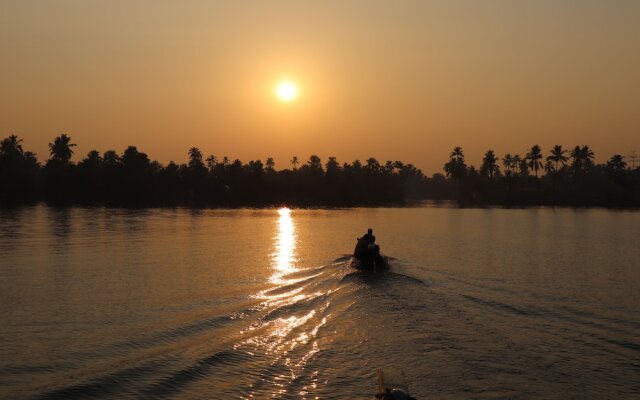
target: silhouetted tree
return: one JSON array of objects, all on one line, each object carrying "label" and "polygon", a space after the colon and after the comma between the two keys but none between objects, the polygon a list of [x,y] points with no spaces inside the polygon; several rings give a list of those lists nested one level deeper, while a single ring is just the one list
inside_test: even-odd
[{"label": "silhouetted tree", "polygon": [[554,162],[554,167],[553,171],[555,172],[559,171],[559,164],[566,165],[568,158],[566,155],[567,151],[563,149],[561,145],[555,145],[552,149],[549,156],[545,160]]},{"label": "silhouetted tree", "polygon": [[495,155],[493,150],[488,150],[485,154],[483,158],[483,162],[480,168],[481,175],[488,177],[492,179],[500,174],[500,169],[497,163],[498,159]]},{"label": "silhouetted tree", "polygon": [[121,160],[118,154],[113,150],[109,150],[105,152],[104,151],[103,158],[102,156],[104,165],[114,167],[120,164]]},{"label": "silhouetted tree", "polygon": [[204,168],[203,157],[202,152],[196,147],[191,147],[188,152],[189,158],[189,167],[193,170],[199,169],[203,169]]},{"label": "silhouetted tree", "polygon": [[550,175],[553,174],[556,170],[556,168],[552,160],[547,160],[544,165],[544,170],[546,175]]},{"label": "silhouetted tree", "polygon": [[316,155],[311,155],[307,163],[308,166],[313,170],[318,171],[322,171],[322,166],[321,159]]},{"label": "silhouetted tree", "polygon": [[274,166],[275,168],[275,162],[273,158],[272,157],[268,157],[265,164],[266,165],[266,169],[268,173],[274,173],[275,171]]},{"label": "silhouetted tree", "polygon": [[593,165],[593,160],[595,156],[594,152],[590,149],[588,145],[583,145],[583,147],[577,146],[570,152],[570,156],[572,160],[572,168],[574,173],[581,174],[587,172]]},{"label": "silhouetted tree", "polygon": [[73,154],[71,147],[75,147],[76,144],[71,143],[71,138],[65,134],[61,134],[60,136],[56,137],[52,143],[49,143],[50,153],[52,158],[60,161],[66,164],[69,162]]},{"label": "silhouetted tree", "polygon": [[[587,146],[577,146],[571,152],[571,167],[566,167],[566,152],[557,144],[544,164],[546,175],[539,177],[541,155],[534,145],[523,161],[518,155],[506,154],[502,160],[506,179],[494,179],[500,175],[499,160],[491,149],[485,153],[479,170],[466,164],[462,147],[454,147],[444,168],[448,178],[439,173],[428,178],[412,164],[396,160],[382,163],[370,157],[364,165],[358,160],[340,165],[335,157],[329,157],[324,165],[318,156],[313,155],[298,170],[297,157],[292,158],[293,169],[275,170],[273,158],[268,157],[265,168],[261,160],[251,160],[246,164],[236,159],[231,164],[226,156],[219,163],[213,155],[207,158],[205,167],[200,150],[196,147],[189,148],[189,163],[179,165],[171,161],[165,168],[131,145],[120,156],[112,149],[102,155],[94,149],[76,164],[71,162],[73,144],[67,135],[58,136],[50,145],[52,156],[42,168],[34,153],[24,150],[22,140],[13,134],[0,141],[0,204],[17,204],[40,200],[53,204],[85,204],[129,206],[171,205],[260,206],[271,204],[314,205],[346,205],[385,204],[419,198],[456,199],[460,205],[515,204],[538,204],[640,206],[640,168],[629,171],[622,155],[616,154],[605,164],[594,165],[594,152]],[[529,168],[534,169],[536,176],[528,176]],[[563,186],[555,186],[558,179],[563,179]]]},{"label": "silhouetted tree", "polygon": [[540,146],[535,144],[531,149],[526,155],[527,165],[529,168],[534,170],[536,178],[538,177],[538,171],[542,168],[542,164],[541,160],[543,157]]},{"label": "silhouetted tree", "polygon": [[23,154],[23,149],[21,144],[23,140],[18,138],[16,135],[11,135],[0,142],[0,153],[3,157],[10,158],[20,158]]},{"label": "silhouetted tree", "polygon": [[366,171],[373,174],[379,173],[381,171],[381,167],[378,161],[374,158],[368,158],[364,167],[365,171]]},{"label": "silhouetted tree", "polygon": [[13,204],[34,201],[37,195],[37,184],[40,167],[35,154],[29,151],[24,151],[22,145],[22,140],[15,135],[11,135],[0,142],[0,204]]},{"label": "silhouetted tree", "polygon": [[530,176],[529,175],[529,167],[527,161],[527,159],[521,159],[519,155],[516,154],[514,157],[514,160],[517,164],[518,172],[519,176],[524,177]]},{"label": "silhouetted tree", "polygon": [[214,173],[216,167],[217,161],[217,160],[216,156],[212,154],[213,155],[210,155],[206,158],[207,168],[210,173]]},{"label": "silhouetted tree", "polygon": [[444,169],[447,176],[452,178],[454,180],[459,180],[465,177],[467,173],[467,167],[465,162],[463,150],[459,145],[452,150],[449,161],[444,165]]},{"label": "silhouetted tree", "polygon": [[616,173],[620,173],[624,172],[627,166],[626,162],[624,162],[624,156],[617,154],[612,156],[610,160],[607,163],[607,168]]},{"label": "silhouetted tree", "polygon": [[325,169],[328,177],[329,176],[333,176],[337,175],[340,171],[340,165],[337,161],[336,157],[329,157],[327,162],[325,165]]},{"label": "silhouetted tree", "polygon": [[503,158],[502,163],[504,168],[505,174],[505,176],[510,177],[511,177],[516,164],[513,159],[510,153],[507,153]]}]

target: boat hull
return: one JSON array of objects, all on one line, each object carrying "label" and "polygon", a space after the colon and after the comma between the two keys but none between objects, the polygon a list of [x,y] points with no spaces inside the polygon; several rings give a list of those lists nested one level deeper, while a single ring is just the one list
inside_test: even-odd
[{"label": "boat hull", "polygon": [[386,259],[377,253],[376,255],[369,257],[362,258],[358,258],[354,257],[351,261],[351,267],[359,270],[366,271],[379,271],[388,269],[388,263]]}]

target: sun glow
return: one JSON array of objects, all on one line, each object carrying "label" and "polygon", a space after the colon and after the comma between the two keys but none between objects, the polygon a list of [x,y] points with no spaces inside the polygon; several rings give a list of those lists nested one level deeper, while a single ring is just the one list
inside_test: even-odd
[{"label": "sun glow", "polygon": [[275,91],[276,96],[283,102],[288,102],[292,101],[298,97],[298,87],[293,82],[289,81],[282,81],[276,86]]}]

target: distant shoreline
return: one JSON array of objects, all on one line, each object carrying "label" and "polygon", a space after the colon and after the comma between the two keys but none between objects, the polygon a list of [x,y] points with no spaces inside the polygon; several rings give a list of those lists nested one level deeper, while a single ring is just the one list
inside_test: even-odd
[{"label": "distant shoreline", "polygon": [[156,209],[160,210],[169,209],[202,210],[275,210],[286,207],[295,210],[347,210],[365,208],[441,208],[467,210],[489,210],[493,209],[508,210],[559,209],[578,210],[588,210],[599,209],[617,211],[626,211],[635,212],[640,211],[640,206],[634,206],[629,207],[623,206],[583,205],[554,205],[550,204],[528,205],[501,205],[497,204],[481,205],[459,205],[456,200],[433,200],[424,199],[401,203],[395,203],[372,205],[313,205],[291,204],[285,203],[259,206],[243,205],[220,205],[216,206],[208,205],[187,205],[183,204],[165,205],[132,206],[120,205],[82,204],[50,204],[41,200],[36,202],[16,204],[0,204],[0,211],[8,211],[25,208],[45,207],[56,209],[71,209],[75,208],[86,209],[92,209],[151,210]]},{"label": "distant shoreline", "polygon": [[453,201],[459,207],[496,207],[511,208],[547,206],[627,208],[640,208],[640,166],[629,167],[621,154],[613,155],[606,164],[594,164],[594,151],[587,146],[577,146],[569,151],[556,144],[545,159],[539,146],[535,145],[523,156],[507,154],[500,160],[491,149],[487,151],[479,168],[466,164],[462,147],[455,147],[443,167],[444,173],[427,177],[412,164],[399,161],[380,162],[374,158],[340,164],[334,156],[324,161],[314,154],[303,164],[295,155],[291,160],[291,168],[275,170],[275,159],[243,161],[204,155],[195,147],[188,149],[189,163],[179,165],[172,162],[165,166],[151,159],[132,145],[119,154],[112,150],[101,153],[93,149],[78,163],[71,162],[74,144],[70,136],[62,134],[49,143],[51,157],[42,166],[34,153],[24,150],[21,139],[12,134],[0,142],[0,206],[27,204],[43,201],[50,205],[106,206],[131,208],[184,206],[194,208],[270,207],[285,204],[296,207],[360,207],[407,206],[416,201]]}]

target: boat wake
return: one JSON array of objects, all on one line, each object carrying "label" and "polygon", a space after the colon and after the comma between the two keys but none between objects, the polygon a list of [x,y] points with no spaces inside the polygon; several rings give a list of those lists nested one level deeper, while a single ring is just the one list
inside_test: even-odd
[{"label": "boat wake", "polygon": [[423,285],[422,281],[391,269],[377,274],[364,274],[349,267],[351,258],[343,255],[325,265],[281,273],[256,292],[236,299],[227,307],[231,312],[220,314],[215,312],[170,328],[133,337],[77,356],[84,362],[61,369],[57,368],[42,374],[41,387],[35,399],[109,398],[171,398],[229,397],[240,398],[332,398],[337,386],[359,397],[368,397],[374,390],[374,350],[365,344],[371,340],[371,332],[384,328],[384,320],[374,326],[370,318],[383,312],[401,309],[399,293],[406,292],[405,285]]}]

